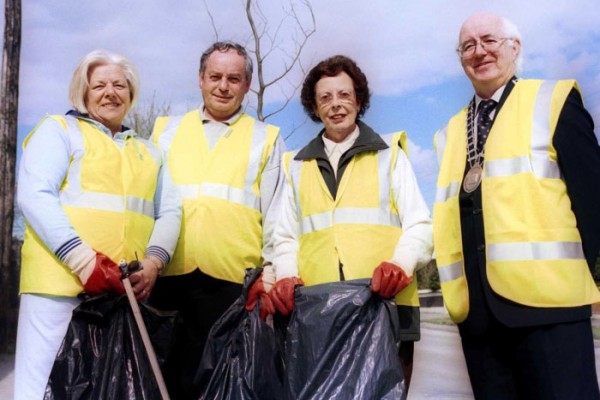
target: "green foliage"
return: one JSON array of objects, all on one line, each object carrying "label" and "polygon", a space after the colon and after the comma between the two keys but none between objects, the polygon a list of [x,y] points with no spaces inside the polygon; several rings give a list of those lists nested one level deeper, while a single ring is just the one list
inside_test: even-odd
[{"label": "green foliage", "polygon": [[440,288],[440,282],[436,264],[434,259],[428,265],[417,272],[418,289],[429,289],[433,291],[438,291]]}]

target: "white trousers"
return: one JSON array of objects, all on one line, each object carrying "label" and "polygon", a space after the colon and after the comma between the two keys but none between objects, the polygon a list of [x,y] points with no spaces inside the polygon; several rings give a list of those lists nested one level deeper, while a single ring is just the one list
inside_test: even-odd
[{"label": "white trousers", "polygon": [[61,345],[71,319],[73,309],[81,302],[75,297],[48,296],[33,294],[22,294],[20,300],[15,362],[14,385],[14,399],[23,400],[38,400],[43,399],[50,373],[57,353]]}]

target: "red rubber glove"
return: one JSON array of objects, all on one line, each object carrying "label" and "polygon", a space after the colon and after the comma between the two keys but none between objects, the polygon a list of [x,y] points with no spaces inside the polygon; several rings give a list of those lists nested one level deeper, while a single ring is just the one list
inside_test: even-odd
[{"label": "red rubber glove", "polygon": [[412,282],[413,278],[407,276],[403,269],[397,265],[389,262],[382,262],[374,271],[371,284],[371,291],[378,294],[384,298],[390,298],[395,296]]},{"label": "red rubber glove", "polygon": [[263,282],[263,277],[261,273],[261,276],[254,282],[250,288],[248,293],[248,297],[246,302],[245,309],[249,312],[253,310],[257,304],[260,297],[260,317],[262,320],[266,320],[267,315],[275,314],[275,308],[271,299],[267,291]]},{"label": "red rubber glove", "polygon": [[92,296],[110,292],[115,292],[119,294],[124,294],[125,290],[122,282],[121,281],[121,272],[119,268],[112,260],[102,253],[97,253],[96,257],[94,270],[84,285],[84,291],[88,294]]},{"label": "red rubber glove", "polygon": [[269,293],[269,295],[274,305],[281,314],[285,316],[289,315],[294,310],[294,290],[296,286],[302,286],[303,284],[302,280],[297,277],[289,277],[277,281]]}]

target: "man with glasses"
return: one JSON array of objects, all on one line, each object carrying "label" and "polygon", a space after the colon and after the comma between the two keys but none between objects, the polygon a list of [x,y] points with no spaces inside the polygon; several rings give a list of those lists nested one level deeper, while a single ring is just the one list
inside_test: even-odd
[{"label": "man with glasses", "polygon": [[504,18],[486,13],[477,13],[466,20],[460,31],[457,51],[463,68],[475,91],[475,97],[435,137],[440,166],[434,210],[434,244],[445,303],[451,317],[458,325],[473,391],[476,399],[599,399],[591,324],[591,304],[600,301],[600,295],[591,274],[600,249],[600,151],[593,129],[593,121],[584,107],[577,83],[572,80],[549,81],[517,79],[521,42],[517,28]]}]

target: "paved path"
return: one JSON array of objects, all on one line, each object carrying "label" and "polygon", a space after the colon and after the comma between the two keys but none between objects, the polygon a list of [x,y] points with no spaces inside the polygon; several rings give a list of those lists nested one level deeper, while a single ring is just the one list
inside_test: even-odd
[{"label": "paved path", "polygon": [[13,398],[14,362],[14,355],[0,354],[0,399],[5,400],[9,400]]}]

